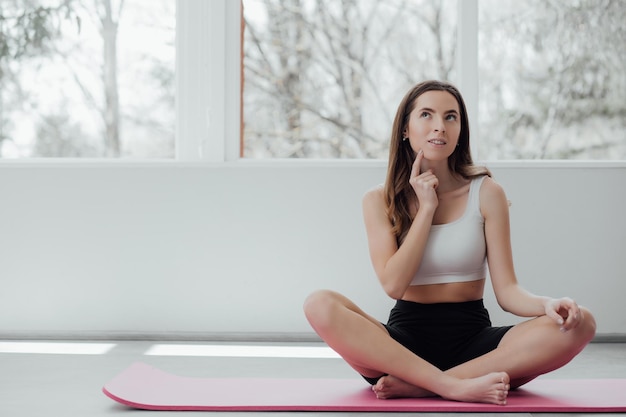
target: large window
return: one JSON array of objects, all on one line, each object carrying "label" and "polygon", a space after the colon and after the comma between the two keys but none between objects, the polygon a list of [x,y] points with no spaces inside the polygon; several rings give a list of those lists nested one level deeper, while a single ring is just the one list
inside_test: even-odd
[{"label": "large window", "polygon": [[389,131],[399,99],[415,81],[428,78],[455,79],[457,71],[455,67],[457,11],[457,0],[413,0],[409,1],[351,0],[244,0],[245,33],[244,38],[244,156],[252,158],[382,158],[386,157]]},{"label": "large window", "polygon": [[426,78],[449,80],[461,88],[469,108],[475,158],[483,160],[550,159],[626,160],[626,2],[619,0],[167,0],[0,0],[0,158],[66,157],[152,159],[223,162],[240,159],[303,158],[386,159],[390,128],[397,104],[410,86]]},{"label": "large window", "polygon": [[479,155],[480,159],[626,159],[626,25],[626,2],[619,0],[608,1],[592,0],[563,1],[527,0],[479,0],[479,121],[477,138],[480,142]]},{"label": "large window", "polygon": [[175,104],[174,76],[175,2],[171,0],[0,0],[0,158],[52,157],[133,158],[171,158],[175,156],[174,143]]},{"label": "large window", "polygon": [[[251,158],[293,157],[310,158],[385,158],[392,116],[403,94],[412,84],[427,78],[437,78],[459,83],[463,71],[470,73],[470,82],[480,86],[476,98],[470,88],[462,91],[470,103],[476,102],[472,137],[479,159],[626,159],[626,2],[618,0],[547,1],[543,0],[480,0],[470,3],[479,11],[459,16],[460,22],[475,28],[469,39],[458,39],[456,1],[446,0],[289,0],[244,0],[245,31],[244,44],[244,156]],[[454,65],[461,52],[457,46],[462,42],[477,42],[478,59],[461,60],[458,69]],[[478,15],[478,22],[467,21]]]}]

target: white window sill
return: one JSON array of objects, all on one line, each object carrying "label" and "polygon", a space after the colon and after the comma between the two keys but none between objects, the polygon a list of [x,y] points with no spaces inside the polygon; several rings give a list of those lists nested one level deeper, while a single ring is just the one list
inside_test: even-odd
[{"label": "white window sill", "polygon": [[[204,168],[208,167],[217,168],[265,167],[306,168],[314,167],[325,168],[331,167],[380,168],[386,167],[388,161],[380,159],[249,159],[244,158],[233,161],[220,162],[202,161],[182,161],[173,159],[145,160],[119,159],[82,159],[60,158],[55,159],[43,158],[35,158],[33,159],[12,159],[0,160],[0,168],[65,168],[69,167],[92,168],[111,167],[120,168],[156,168],[160,167],[169,168]],[[490,168],[551,168],[576,168],[591,169],[626,168],[626,161],[600,161],[558,160],[504,160],[500,161],[477,161],[478,165],[485,165]]]}]

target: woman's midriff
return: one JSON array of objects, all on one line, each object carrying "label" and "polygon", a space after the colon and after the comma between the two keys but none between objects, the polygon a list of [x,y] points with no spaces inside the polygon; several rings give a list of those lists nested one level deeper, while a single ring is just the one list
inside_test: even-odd
[{"label": "woman's midriff", "polygon": [[424,304],[441,303],[462,302],[478,300],[483,298],[485,279],[473,281],[456,283],[437,284],[418,286],[409,286],[402,298],[403,300],[415,302]]}]

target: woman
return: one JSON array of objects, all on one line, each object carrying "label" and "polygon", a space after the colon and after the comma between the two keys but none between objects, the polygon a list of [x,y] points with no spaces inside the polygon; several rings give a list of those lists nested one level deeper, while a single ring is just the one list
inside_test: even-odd
[{"label": "woman", "polygon": [[[369,382],[378,398],[439,396],[452,400],[505,405],[508,392],[543,374],[565,365],[586,346],[595,334],[595,322],[591,313],[568,298],[555,299],[531,294],[518,285],[513,266],[507,197],[486,168],[473,165],[470,153],[468,117],[463,99],[455,86],[437,81],[425,81],[410,90],[399,105],[392,131],[387,178],[384,186],[371,189],[363,198],[363,210],[372,264],[385,292],[397,301],[385,326],[342,295],[328,290],[311,293],[304,305],[306,317],[319,336]],[[482,302],[487,266],[499,306],[517,316],[534,318],[514,326],[493,327]]]}]

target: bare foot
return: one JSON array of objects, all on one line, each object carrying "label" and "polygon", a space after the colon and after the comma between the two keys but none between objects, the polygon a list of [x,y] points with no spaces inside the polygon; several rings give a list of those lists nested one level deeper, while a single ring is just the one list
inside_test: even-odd
[{"label": "bare foot", "polygon": [[505,405],[510,387],[510,379],[508,374],[504,372],[494,372],[478,378],[460,380],[458,384],[458,388],[454,388],[449,395],[443,396],[447,399],[466,402],[475,402],[488,403],[500,405]]},{"label": "bare foot", "polygon": [[378,399],[407,398],[419,398],[432,396],[436,396],[436,394],[406,382],[400,379],[390,375],[388,375],[380,378],[376,384],[371,387]]},{"label": "bare foot", "polygon": [[[503,372],[496,372],[478,378],[459,380],[457,386],[451,390],[450,395],[442,395],[442,397],[451,400],[466,402],[475,402],[488,403],[500,405],[505,405],[510,387],[510,379],[507,373]],[[411,384],[393,376],[389,375],[381,377],[378,381],[372,388],[378,399],[407,398],[419,398],[436,396],[437,395],[427,390]]]}]

